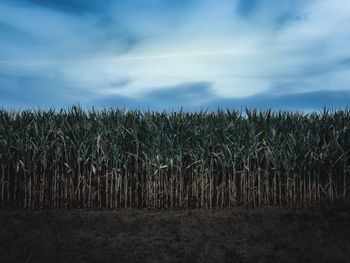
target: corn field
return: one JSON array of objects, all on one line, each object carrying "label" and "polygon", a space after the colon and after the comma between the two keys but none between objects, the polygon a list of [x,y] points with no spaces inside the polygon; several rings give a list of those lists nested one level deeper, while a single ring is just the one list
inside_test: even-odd
[{"label": "corn field", "polygon": [[307,114],[288,112],[219,110],[214,112],[145,112],[114,109],[85,111],[75,105],[68,110],[26,111],[14,111],[0,110],[0,207],[4,209],[15,208],[152,208],[184,209],[199,208],[212,209],[216,208],[227,209],[239,206],[255,207],[262,206],[299,206],[340,199],[350,199],[350,109]]}]

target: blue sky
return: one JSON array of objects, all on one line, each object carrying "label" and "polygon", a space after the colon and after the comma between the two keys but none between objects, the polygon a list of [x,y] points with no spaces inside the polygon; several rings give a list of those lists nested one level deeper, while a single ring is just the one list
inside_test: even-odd
[{"label": "blue sky", "polygon": [[312,111],[326,106],[336,108],[348,106],[350,101],[350,5],[348,0],[205,0],[147,0],[0,0],[0,106],[7,108],[30,108],[67,107],[77,102],[86,107],[116,107],[167,110],[183,107],[191,110],[224,107],[250,107]]}]

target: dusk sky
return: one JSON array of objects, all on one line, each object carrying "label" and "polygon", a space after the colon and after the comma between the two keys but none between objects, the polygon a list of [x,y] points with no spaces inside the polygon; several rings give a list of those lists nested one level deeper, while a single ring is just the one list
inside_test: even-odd
[{"label": "dusk sky", "polygon": [[0,107],[16,109],[31,108],[67,107],[79,102],[84,107],[112,107],[167,110],[183,107],[190,110],[205,109],[250,107],[312,111],[323,107],[340,108],[350,105],[350,0],[159,0],[0,0]]}]

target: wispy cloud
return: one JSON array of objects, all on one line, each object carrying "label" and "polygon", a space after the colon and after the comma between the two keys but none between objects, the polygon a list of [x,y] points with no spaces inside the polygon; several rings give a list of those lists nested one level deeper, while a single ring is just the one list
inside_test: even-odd
[{"label": "wispy cloud", "polygon": [[[278,98],[282,101],[293,101],[296,108],[313,108],[321,104],[344,106],[344,101],[333,94],[350,94],[350,51],[347,47],[350,39],[350,7],[345,0],[312,0],[308,1],[294,0],[281,1],[265,0],[225,0],[218,2],[206,0],[174,1],[160,0],[142,2],[138,1],[56,0],[43,1],[35,0],[4,0],[0,4],[0,104],[7,106],[62,106],[79,101],[89,106],[96,104],[100,106],[150,107],[165,108],[191,105],[196,107],[224,105],[226,100],[252,104],[258,107],[270,102],[271,106],[278,105],[267,98]],[[297,96],[303,96],[317,101],[298,103]],[[323,94],[311,98],[310,94]]]}]

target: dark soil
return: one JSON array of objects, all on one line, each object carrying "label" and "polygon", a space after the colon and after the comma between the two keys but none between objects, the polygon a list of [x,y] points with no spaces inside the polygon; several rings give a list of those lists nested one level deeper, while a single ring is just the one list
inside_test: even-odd
[{"label": "dark soil", "polygon": [[125,210],[115,211],[82,211],[78,210],[64,211],[44,210],[36,211],[23,210],[17,211],[0,211],[0,262],[195,262],[311,262],[350,262],[350,205],[342,203],[331,207],[300,209],[285,209],[273,208],[245,209],[241,208],[228,211],[210,211],[206,210],[176,211]]}]

